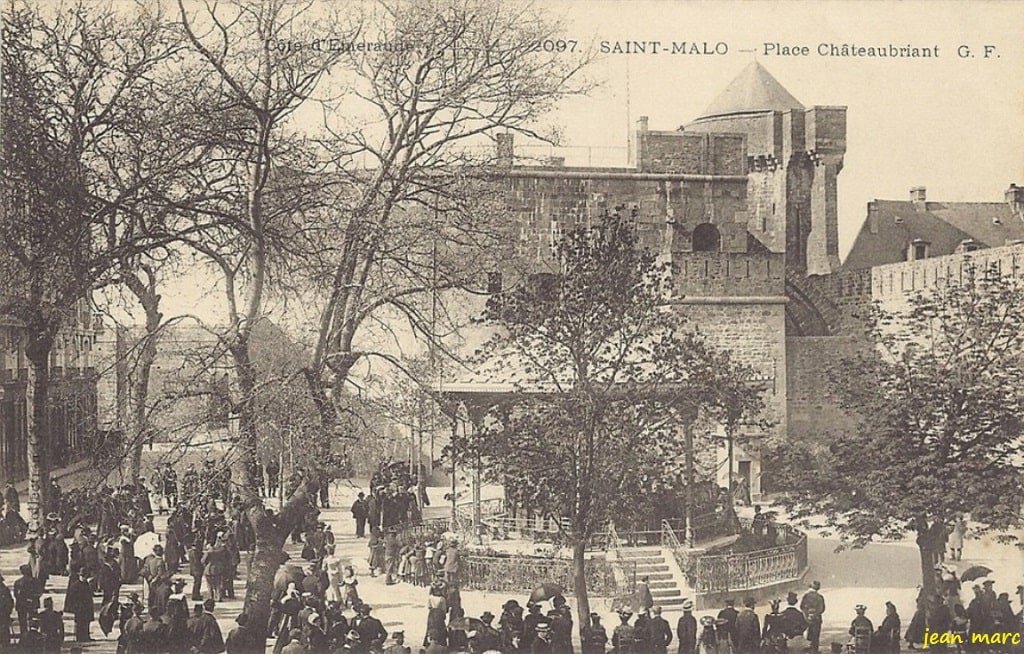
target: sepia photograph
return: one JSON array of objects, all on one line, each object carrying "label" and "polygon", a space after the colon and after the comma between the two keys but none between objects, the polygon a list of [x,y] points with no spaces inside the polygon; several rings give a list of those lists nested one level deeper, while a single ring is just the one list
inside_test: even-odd
[{"label": "sepia photograph", "polygon": [[1024,0],[5,0],[0,8],[0,652],[156,654],[895,654],[917,651],[1024,654]]}]

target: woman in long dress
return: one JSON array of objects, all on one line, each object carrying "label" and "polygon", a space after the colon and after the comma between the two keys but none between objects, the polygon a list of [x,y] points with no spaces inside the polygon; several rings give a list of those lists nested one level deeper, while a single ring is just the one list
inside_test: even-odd
[{"label": "woman in long dress", "polygon": [[443,646],[447,646],[447,625],[446,618],[448,610],[448,605],[444,595],[444,586],[435,582],[430,588],[427,604],[428,612],[424,644],[425,648],[433,640]]}]

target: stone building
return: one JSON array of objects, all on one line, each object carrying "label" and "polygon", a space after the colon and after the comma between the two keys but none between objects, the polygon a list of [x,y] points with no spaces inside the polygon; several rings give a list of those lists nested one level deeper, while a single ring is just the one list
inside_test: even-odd
[{"label": "stone building", "polygon": [[[93,314],[88,301],[80,301],[58,334],[51,355],[48,413],[49,431],[46,450],[53,469],[70,464],[92,453],[97,445],[97,382],[99,375],[94,351],[96,342],[103,332],[103,326],[99,316]],[[23,323],[9,316],[0,316],[0,482],[21,480],[27,477],[27,443],[30,405],[27,398],[30,364],[25,354],[26,329]]]},{"label": "stone building", "polygon": [[[756,61],[744,69],[697,118],[676,130],[651,130],[646,117],[639,118],[629,164],[621,168],[564,166],[564,159],[551,159],[543,165],[520,165],[511,135],[498,137],[498,159],[509,184],[509,203],[519,225],[521,249],[540,268],[549,261],[559,236],[577,225],[594,223],[606,212],[621,206],[634,217],[641,243],[673,264],[675,302],[705,336],[757,371],[775,427],[768,433],[743,433],[752,444],[765,437],[814,436],[836,419],[838,409],[827,393],[826,364],[854,342],[851,315],[885,291],[882,283],[894,274],[889,267],[900,267],[904,276],[984,248],[1000,248],[996,256],[1024,256],[1014,241],[1024,236],[1021,202],[1024,189],[1011,187],[1005,203],[926,203],[923,189],[914,189],[910,202],[871,202],[868,219],[844,266],[839,263],[837,189],[846,149],[846,107],[822,105],[805,107]],[[761,463],[755,445],[735,450],[732,474],[746,479],[755,498],[761,494]],[[500,385],[501,379],[474,379],[473,383]],[[727,481],[726,466],[719,466],[721,484]]]}]

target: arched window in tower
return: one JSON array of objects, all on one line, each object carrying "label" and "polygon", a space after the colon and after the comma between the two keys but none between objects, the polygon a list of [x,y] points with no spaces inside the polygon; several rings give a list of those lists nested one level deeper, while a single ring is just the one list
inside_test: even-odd
[{"label": "arched window in tower", "polygon": [[713,252],[720,250],[721,238],[718,228],[714,225],[710,223],[704,223],[697,226],[694,230],[692,236],[692,250],[695,252]]}]

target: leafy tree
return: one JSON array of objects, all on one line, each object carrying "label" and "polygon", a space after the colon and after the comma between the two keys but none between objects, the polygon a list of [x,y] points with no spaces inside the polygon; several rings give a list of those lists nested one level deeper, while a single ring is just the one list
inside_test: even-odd
[{"label": "leafy tree", "polygon": [[[962,283],[945,285],[911,297],[905,307],[887,310],[875,306],[867,322],[870,348],[840,361],[833,371],[831,383],[856,426],[831,434],[827,445],[813,459],[817,466],[788,466],[782,482],[789,492],[782,500],[799,519],[823,521],[856,547],[875,539],[894,540],[914,531],[920,549],[923,587],[935,589],[934,567],[952,519],[967,512],[983,531],[1004,529],[1021,525],[1021,506],[1024,501],[1024,454],[1020,418],[1024,409],[1022,354],[1024,350],[1024,285],[993,270],[969,271]],[[807,463],[806,453],[793,454]]]},{"label": "leafy tree", "polygon": [[482,348],[479,375],[514,380],[514,390],[493,401],[467,399],[475,428],[453,443],[459,460],[478,459],[489,477],[512,485],[512,491],[530,502],[539,513],[567,519],[560,528],[573,551],[574,583],[581,628],[589,613],[584,554],[587,543],[613,519],[631,515],[644,480],[675,473],[664,463],[686,447],[691,427],[699,415],[725,420],[731,416],[751,418],[761,411],[759,390],[744,381],[750,373],[686,328],[685,315],[665,308],[664,285],[668,271],[651,253],[637,249],[633,222],[616,211],[594,227],[579,226],[567,233],[557,248],[557,269],[531,277],[508,292],[491,297],[484,320],[500,332]]}]

